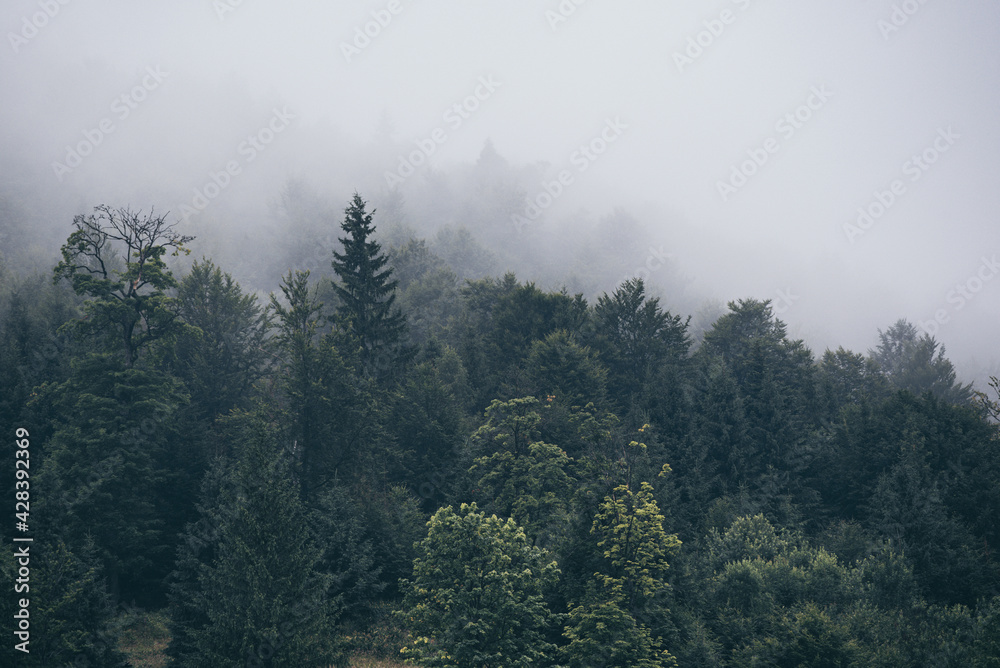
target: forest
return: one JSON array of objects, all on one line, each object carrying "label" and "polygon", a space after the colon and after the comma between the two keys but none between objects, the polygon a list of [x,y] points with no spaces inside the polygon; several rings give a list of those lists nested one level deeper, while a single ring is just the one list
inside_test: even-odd
[{"label": "forest", "polygon": [[[812,350],[790,334],[769,300],[740,298],[707,323],[670,310],[642,277],[630,277],[595,298],[540,287],[509,272],[470,278],[458,263],[476,263],[475,246],[445,258],[422,237],[382,233],[379,212],[356,192],[337,219],[322,220],[326,235],[301,251],[323,258],[309,269],[282,269],[266,290],[246,288],[174,223],[150,210],[101,204],[66,224],[60,260],[46,271],[22,269],[0,254],[0,429],[6,440],[4,542],[30,535],[30,577],[0,598],[0,611],[9,622],[29,610],[30,641],[19,650],[9,631],[0,653],[3,666],[190,666],[683,667],[1000,667],[1000,381],[982,388],[961,381],[939,342],[907,321],[888,317],[872,350]],[[135,648],[150,634],[159,640],[160,663],[141,663]],[[4,582],[19,582],[16,550],[1,551]]]}]

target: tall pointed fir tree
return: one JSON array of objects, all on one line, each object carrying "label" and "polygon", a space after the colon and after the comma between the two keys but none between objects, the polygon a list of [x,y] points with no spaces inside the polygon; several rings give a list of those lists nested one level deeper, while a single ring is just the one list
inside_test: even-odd
[{"label": "tall pointed fir tree", "polygon": [[[185,535],[173,589],[175,605],[179,594],[204,607],[200,613],[191,610],[191,605],[174,606],[180,614],[175,620],[175,630],[180,630],[185,646],[179,654],[186,666],[215,668],[249,666],[325,667],[339,661],[333,626],[338,611],[328,597],[329,577],[318,570],[322,552],[315,539],[293,477],[290,451],[282,442],[287,438],[261,406],[249,412],[233,413],[226,419],[231,439],[241,444],[236,460],[219,482],[214,507],[204,506],[201,525],[191,525]],[[199,554],[196,541],[206,542]]]},{"label": "tall pointed fir tree", "polygon": [[391,280],[392,268],[386,266],[389,258],[381,252],[381,247],[372,237],[374,230],[371,213],[365,212],[366,202],[355,192],[350,206],[345,209],[345,219],[341,226],[348,236],[339,239],[343,246],[343,253],[334,252],[333,267],[340,280],[333,285],[339,298],[338,314],[350,327],[358,342],[362,364],[369,375],[381,377],[388,375],[407,359],[408,353],[402,342],[406,327],[405,317],[395,304],[397,280]]}]

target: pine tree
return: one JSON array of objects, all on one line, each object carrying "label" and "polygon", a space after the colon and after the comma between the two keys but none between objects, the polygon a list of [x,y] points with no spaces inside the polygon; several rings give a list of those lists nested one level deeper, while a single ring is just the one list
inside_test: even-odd
[{"label": "pine tree", "polygon": [[358,377],[359,359],[342,356],[342,350],[349,354],[350,333],[334,332],[319,338],[318,330],[322,323],[322,305],[309,290],[308,281],[309,275],[309,271],[286,275],[281,286],[287,307],[271,295],[271,309],[275,312],[278,332],[275,339],[282,356],[282,383],[293,424],[293,438],[300,467],[298,474],[303,500],[310,505],[338,472],[356,474],[368,452],[364,447],[371,442],[369,434],[377,425],[371,414],[368,390],[372,382]]},{"label": "pine tree", "polygon": [[401,343],[407,327],[405,317],[395,305],[397,281],[391,279],[393,269],[387,266],[388,258],[381,250],[380,244],[372,238],[375,230],[371,214],[365,211],[366,202],[355,192],[351,205],[345,209],[345,219],[341,226],[347,236],[339,239],[344,248],[343,253],[334,252],[333,267],[340,280],[333,285],[341,303],[338,307],[338,314],[350,327],[358,341],[362,362],[369,375],[382,377],[408,356]]},{"label": "pine tree", "polygon": [[916,327],[904,319],[900,319],[885,331],[879,330],[880,343],[876,349],[869,351],[869,356],[878,366],[892,385],[897,388],[907,390],[917,395],[930,392],[951,403],[970,404],[974,395],[971,384],[958,383],[953,365],[944,355],[945,349],[929,333],[919,337]]},{"label": "pine tree", "polygon": [[206,625],[190,631],[189,640],[197,652],[190,665],[211,667],[262,666],[327,666],[337,658],[331,631],[332,616],[326,595],[330,581],[316,570],[321,554],[308,527],[307,516],[292,475],[289,453],[280,446],[280,435],[261,410],[233,417],[244,448],[227,481],[221,485],[218,503],[221,520],[213,561],[198,573],[200,598],[205,604]]},{"label": "pine tree", "polygon": [[670,363],[676,364],[687,356],[690,342],[687,332],[690,317],[685,320],[660,309],[659,298],[646,298],[643,279],[633,278],[620,285],[611,296],[605,294],[598,298],[594,311],[596,322],[597,345],[610,372],[609,384],[616,394],[624,398],[641,394],[647,380],[662,365]]},{"label": "pine tree", "polygon": [[188,501],[184,481],[178,472],[184,464],[176,417],[188,400],[178,380],[157,370],[126,367],[123,359],[110,354],[92,355],[74,360],[72,377],[60,385],[44,392],[39,402],[54,410],[54,431],[38,477],[38,485],[46,491],[38,506],[50,526],[61,528],[70,547],[78,546],[86,535],[93,538],[99,558],[104,562],[113,593],[153,604],[159,596],[158,583],[169,571],[172,539],[171,522],[182,522]]}]

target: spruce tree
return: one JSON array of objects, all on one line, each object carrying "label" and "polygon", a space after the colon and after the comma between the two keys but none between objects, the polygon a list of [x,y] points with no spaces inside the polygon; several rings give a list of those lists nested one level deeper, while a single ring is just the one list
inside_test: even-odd
[{"label": "spruce tree", "polygon": [[255,294],[244,292],[239,284],[210,260],[195,262],[178,286],[179,310],[184,321],[199,331],[182,333],[173,349],[171,366],[190,390],[192,404],[201,420],[211,420],[243,402],[255,382],[264,375],[270,360],[268,332],[271,326],[268,315]]},{"label": "spruce tree", "polygon": [[195,652],[189,657],[191,666],[232,667],[248,665],[267,666],[326,667],[337,659],[331,632],[332,614],[327,600],[328,578],[317,571],[321,553],[308,526],[307,515],[291,472],[290,452],[281,447],[281,435],[260,409],[230,418],[244,446],[238,461],[220,488],[217,511],[220,521],[212,563],[198,572],[198,590],[205,607],[204,627],[192,629],[187,636]]},{"label": "spruce tree", "polygon": [[687,333],[690,317],[685,320],[661,309],[658,298],[646,296],[644,281],[638,277],[623,282],[610,296],[605,294],[598,298],[594,311],[596,321],[597,347],[609,369],[609,385],[617,396],[634,398],[642,393],[644,385],[657,369],[666,364],[676,364],[687,356],[691,341]]},{"label": "spruce tree", "polygon": [[[30,548],[30,582],[21,584],[22,588],[16,595],[12,584],[8,588],[9,595],[0,600],[0,611],[8,621],[7,640],[0,649],[0,665],[30,668],[49,668],[55,666],[98,666],[110,668],[126,668],[129,664],[118,648],[120,621],[115,619],[115,607],[105,585],[102,569],[92,541],[85,539],[72,551],[60,537],[51,531],[44,531]],[[19,599],[29,599],[30,636],[26,645],[27,653],[14,648],[24,640],[11,632],[18,628],[18,621],[11,618],[19,611],[16,604]],[[15,557],[16,550],[5,548],[0,555],[0,575],[8,583],[15,583],[21,565]]]},{"label": "spruce tree", "polygon": [[286,275],[281,286],[284,302],[271,295],[271,309],[276,315],[277,334],[274,339],[281,357],[280,376],[292,429],[291,437],[296,444],[297,474],[303,500],[311,506],[339,474],[351,478],[359,472],[371,452],[365,447],[372,442],[371,432],[377,431],[377,420],[373,419],[368,391],[372,380],[359,377],[361,361],[350,350],[351,333],[335,331],[321,337],[318,333],[323,321],[322,305],[308,287],[309,271]]},{"label": "spruce tree", "polygon": [[341,302],[337,313],[349,326],[358,343],[362,362],[369,375],[382,376],[405,358],[406,354],[400,343],[406,328],[405,316],[394,306],[397,281],[391,279],[393,269],[386,266],[389,258],[382,253],[380,244],[373,238],[374,226],[371,213],[365,212],[366,202],[355,192],[350,206],[345,209],[345,219],[341,226],[347,236],[339,239],[343,246],[343,253],[334,252],[333,267],[340,280],[333,286]]},{"label": "spruce tree", "polygon": [[169,571],[173,525],[187,512],[186,481],[180,472],[184,461],[178,430],[178,415],[188,400],[179,381],[165,373],[147,368],[127,368],[123,359],[110,354],[93,354],[73,360],[72,376],[62,384],[42,390],[38,404],[52,411],[53,432],[36,481],[45,492],[37,504],[48,525],[60,531],[74,550],[86,536],[93,539],[97,555],[104,564],[112,592],[144,604],[156,604],[162,593],[158,584]]},{"label": "spruce tree", "polygon": [[869,358],[877,364],[891,385],[899,389],[907,390],[917,395],[930,392],[950,403],[970,404],[974,395],[971,384],[963,384],[958,381],[953,365],[944,355],[944,347],[929,334],[920,335],[916,327],[904,319],[900,319],[885,331],[879,330],[880,343],[875,350],[869,350]]}]

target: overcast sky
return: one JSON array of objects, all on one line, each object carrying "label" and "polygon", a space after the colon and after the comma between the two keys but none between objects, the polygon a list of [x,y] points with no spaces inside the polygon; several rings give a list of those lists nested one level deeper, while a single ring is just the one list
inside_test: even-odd
[{"label": "overcast sky", "polygon": [[[876,344],[876,330],[903,316],[934,332],[958,365],[995,363],[1000,291],[1000,187],[1000,4],[992,0],[660,1],[555,0],[322,2],[318,0],[202,0],[198,2],[7,0],[0,11],[4,42],[0,49],[0,165],[6,190],[38,197],[38,229],[51,225],[64,240],[72,216],[104,201],[176,211],[216,172],[237,165],[221,199],[257,204],[295,175],[365,188],[399,167],[396,159],[347,160],[376,136],[387,118],[397,140],[411,147],[434,146],[425,163],[438,169],[474,161],[488,138],[511,164],[546,163],[546,183],[568,173],[567,185],[543,215],[564,218],[582,207],[598,215],[622,206],[650,226],[699,294],[725,301],[748,296],[774,299],[792,332],[807,339],[817,353],[840,344],[861,352]],[[207,212],[193,224],[232,224]],[[93,143],[74,167],[70,148]]]}]

